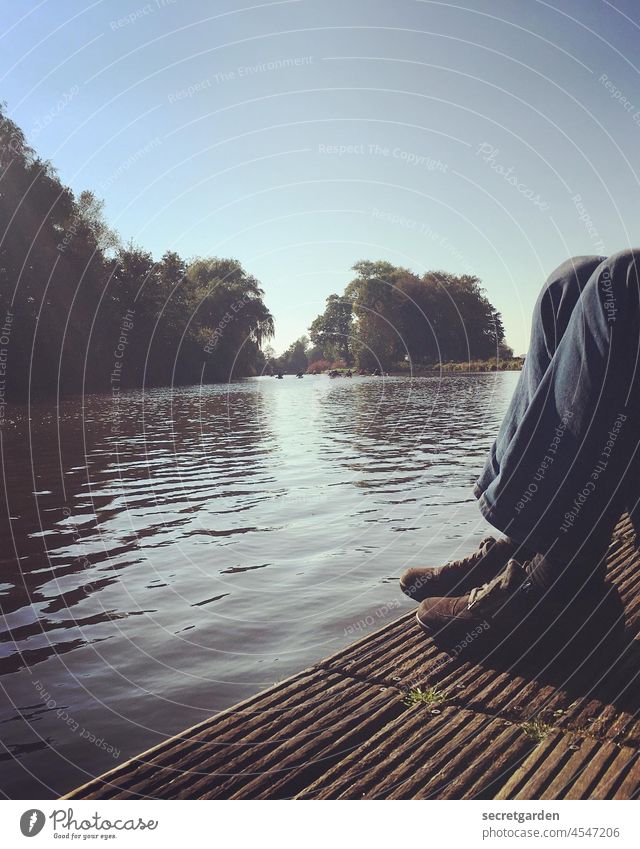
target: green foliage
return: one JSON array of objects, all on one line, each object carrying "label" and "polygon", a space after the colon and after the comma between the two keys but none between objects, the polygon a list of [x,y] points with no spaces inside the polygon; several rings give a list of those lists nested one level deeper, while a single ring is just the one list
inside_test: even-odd
[{"label": "green foliage", "polygon": [[437,686],[427,687],[424,691],[421,687],[417,686],[409,690],[403,699],[403,704],[409,707],[419,704],[434,707],[444,703],[448,697],[447,693],[441,690]]},{"label": "green foliage", "polygon": [[[455,362],[439,363],[428,367],[433,373],[442,372],[452,372],[467,373],[497,371],[521,371],[524,361],[522,358],[514,358],[507,360],[496,358],[486,360],[470,360],[462,362]],[[408,374],[410,370],[407,364],[406,370]]]},{"label": "green foliage", "polygon": [[352,301],[354,315],[356,319],[354,347],[357,367],[369,370],[389,368],[395,361],[404,358],[401,330],[398,324],[400,300],[398,296],[400,283],[403,277],[412,275],[409,271],[395,267],[384,261],[375,262],[361,261],[352,268],[358,275],[347,287],[345,293]]},{"label": "green foliage", "polygon": [[119,344],[124,352],[117,375],[118,388],[223,379],[257,373],[264,363],[261,345],[274,334],[273,318],[264,304],[261,286],[235,259],[199,258],[187,264],[176,252],[167,252],[157,263],[149,253],[132,244],[123,247],[103,218],[103,203],[87,190],[76,197],[62,184],[50,164],[39,159],[25,141],[23,133],[0,106],[0,232],[0,319],[13,314],[6,367],[5,398],[18,398],[31,395],[111,389]]},{"label": "green foliage", "polygon": [[502,361],[508,361],[514,359],[514,353],[513,349],[503,341],[498,344],[497,358]]},{"label": "green foliage", "polygon": [[536,742],[542,742],[551,730],[551,726],[538,717],[534,719],[523,723],[520,726],[525,735]]},{"label": "green foliage", "polygon": [[[469,275],[458,276],[442,271],[428,272],[420,277],[409,270],[384,261],[359,261],[353,268],[357,276],[347,285],[343,298],[333,294],[328,300],[325,312],[316,318],[310,329],[311,340],[318,348],[313,358],[317,360],[320,353],[327,359],[342,358],[366,370],[393,368],[396,363],[409,362],[419,366],[449,361],[483,360],[498,356],[503,360],[510,349],[503,344],[504,332],[501,316],[487,299],[477,277]],[[348,344],[340,350],[338,340],[347,340]]]},{"label": "green foliage", "polygon": [[314,346],[312,360],[323,359],[343,359],[347,363],[352,362],[351,348],[352,340],[352,304],[349,298],[332,294],[327,298],[325,311],[315,319],[309,329],[309,337]]},{"label": "green foliage", "polygon": [[306,372],[309,364],[309,360],[307,352],[309,345],[309,340],[307,336],[302,336],[290,345],[288,349],[278,358],[273,360],[272,365],[273,369],[291,373]]}]

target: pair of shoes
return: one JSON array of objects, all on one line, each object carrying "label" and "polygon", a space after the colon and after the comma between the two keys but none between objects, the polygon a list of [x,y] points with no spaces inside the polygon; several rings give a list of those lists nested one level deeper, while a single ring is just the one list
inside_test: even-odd
[{"label": "pair of shoes", "polygon": [[416,615],[418,624],[423,631],[431,635],[455,636],[461,631],[481,633],[486,630],[499,631],[506,635],[519,627],[543,600],[544,592],[534,584],[528,574],[526,566],[513,559],[509,559],[506,565],[498,574],[481,586],[472,588],[469,592],[459,596],[430,597],[421,602]]},{"label": "pair of shoes", "polygon": [[473,589],[486,583],[502,570],[507,562],[516,553],[517,545],[507,538],[498,539],[488,536],[481,541],[478,549],[470,555],[462,559],[450,562],[439,568],[429,569],[411,568],[405,571],[400,579],[400,586],[403,592],[414,600],[419,602],[430,597],[439,597],[453,594],[461,596]]},{"label": "pair of shoes", "polygon": [[537,569],[548,564],[539,553],[525,559],[518,550],[518,558],[511,556],[517,547],[510,540],[483,540],[476,552],[463,560],[452,562],[436,570],[410,570],[401,577],[401,586],[404,592],[421,602],[416,615],[418,625],[425,633],[448,640],[463,633],[479,636],[490,632],[496,637],[508,636],[523,628],[528,633],[543,633],[559,620],[574,624],[586,621],[590,612],[601,604],[606,592],[603,570],[591,571],[591,578],[581,585],[576,576],[590,574],[584,564],[569,585],[573,588],[568,593],[567,586],[545,589],[532,578]]}]

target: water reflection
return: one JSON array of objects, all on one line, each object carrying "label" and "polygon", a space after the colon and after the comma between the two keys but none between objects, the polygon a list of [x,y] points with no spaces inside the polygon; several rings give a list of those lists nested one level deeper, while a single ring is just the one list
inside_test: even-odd
[{"label": "water reflection", "polygon": [[230,385],[124,394],[116,406],[108,395],[68,400],[59,405],[11,411],[12,420],[2,436],[2,455],[8,510],[2,519],[0,671],[3,690],[0,713],[5,748],[2,789],[8,796],[53,796],[114,765],[115,750],[121,759],[297,670],[353,639],[353,624],[391,601],[390,616],[405,609],[394,580],[407,564],[439,561],[472,548],[485,529],[469,490],[512,392],[516,374],[490,374],[427,379],[257,379]]}]

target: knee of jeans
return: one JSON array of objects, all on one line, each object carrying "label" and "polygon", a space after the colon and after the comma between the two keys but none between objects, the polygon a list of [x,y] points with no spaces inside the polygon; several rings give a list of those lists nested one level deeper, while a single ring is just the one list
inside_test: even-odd
[{"label": "knee of jeans", "polygon": [[574,294],[578,297],[580,292],[584,287],[595,269],[606,257],[596,255],[583,255],[569,258],[554,270],[549,276],[543,288],[542,294],[549,291],[552,296],[556,295],[560,296]]},{"label": "knee of jeans", "polygon": [[629,283],[636,284],[640,278],[640,248],[628,248],[620,251],[610,256],[605,260],[604,265],[611,270],[612,277],[621,283]]},{"label": "knee of jeans", "polygon": [[616,304],[620,306],[624,305],[625,309],[635,308],[635,314],[640,304],[640,249],[633,248],[620,251],[610,256],[604,261],[599,269],[597,286],[605,306],[612,314]]},{"label": "knee of jeans", "polygon": [[565,261],[550,274],[542,289],[537,301],[534,313],[540,316],[546,324],[549,320],[555,322],[559,320],[563,314],[565,323],[594,271],[605,258],[601,256],[591,255],[573,257]]}]

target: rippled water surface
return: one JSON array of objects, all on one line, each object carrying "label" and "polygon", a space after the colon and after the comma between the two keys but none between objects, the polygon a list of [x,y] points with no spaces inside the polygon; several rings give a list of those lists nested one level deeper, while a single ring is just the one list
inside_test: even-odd
[{"label": "rippled water surface", "polygon": [[515,385],[517,374],[501,373],[414,379],[259,378],[226,385],[132,393],[115,404],[110,396],[93,396],[25,410],[10,409],[2,441],[3,482],[9,509],[2,525],[0,680],[0,790],[9,797],[54,797],[190,725],[329,654],[412,607],[397,590],[397,578],[406,565],[435,564],[470,551],[487,530],[470,491]]}]

